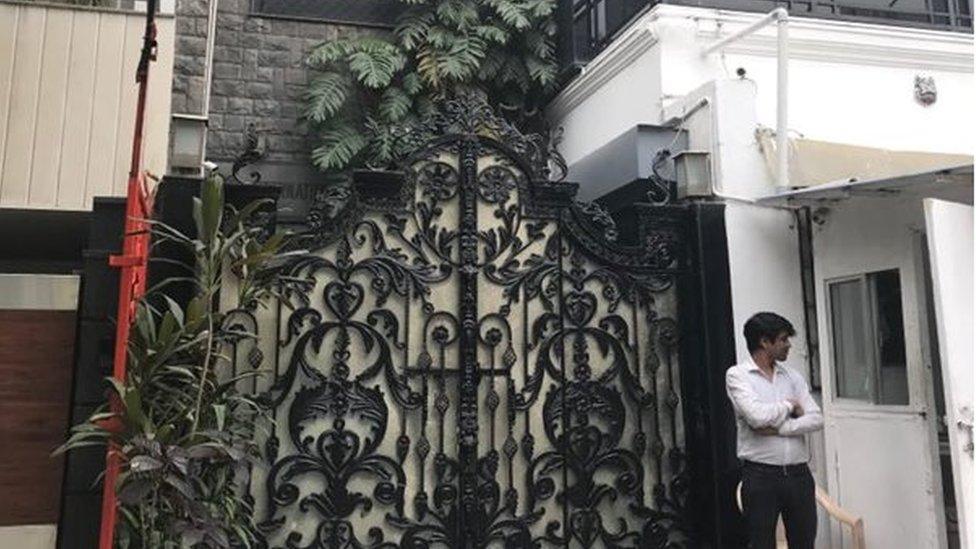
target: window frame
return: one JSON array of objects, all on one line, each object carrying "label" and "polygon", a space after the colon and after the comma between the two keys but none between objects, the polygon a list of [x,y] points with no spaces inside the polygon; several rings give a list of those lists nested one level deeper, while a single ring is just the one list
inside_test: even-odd
[{"label": "window frame", "polygon": [[[347,26],[391,30],[395,28],[396,23],[395,19],[388,22],[355,20],[355,18],[347,18],[337,15],[322,15],[279,13],[265,10],[264,5],[265,0],[248,0],[248,16],[251,17],[322,24]],[[391,5],[399,4],[394,0],[388,0]]]},{"label": "window frame", "polygon": [[[831,384],[830,397],[834,402],[868,410],[878,410],[907,411],[917,404],[911,389],[912,383],[906,347],[905,375],[907,402],[898,404],[881,403],[881,384],[880,331],[878,325],[878,314],[877,291],[871,279],[871,275],[886,272],[894,272],[898,275],[899,289],[899,298],[902,302],[901,311],[901,324],[903,344],[907,345],[907,328],[904,301],[904,271],[898,267],[876,269],[856,274],[835,277],[824,280],[824,298],[827,312],[826,319],[827,339],[829,343],[830,361],[830,378]],[[871,370],[869,394],[867,399],[840,396],[836,340],[834,332],[834,314],[832,292],[833,285],[854,281],[859,282],[863,300],[863,310],[870,337],[868,342],[869,361]]]}]

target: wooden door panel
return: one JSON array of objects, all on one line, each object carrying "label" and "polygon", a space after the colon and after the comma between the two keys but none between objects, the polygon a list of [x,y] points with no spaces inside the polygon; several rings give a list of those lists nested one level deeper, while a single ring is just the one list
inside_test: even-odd
[{"label": "wooden door panel", "polygon": [[0,310],[0,462],[0,525],[36,524],[55,523],[58,519],[63,459],[50,457],[51,451],[63,442],[67,426],[76,319],[76,311]]}]

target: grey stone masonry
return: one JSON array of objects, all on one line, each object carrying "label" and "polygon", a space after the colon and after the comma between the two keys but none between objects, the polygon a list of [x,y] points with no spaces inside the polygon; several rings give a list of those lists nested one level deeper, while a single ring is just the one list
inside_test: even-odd
[{"label": "grey stone masonry", "polygon": [[[244,129],[253,123],[262,139],[267,161],[306,164],[313,144],[301,119],[306,84],[309,75],[303,61],[313,47],[322,42],[355,33],[382,32],[358,27],[264,17],[250,13],[250,0],[219,0],[214,47],[207,152],[207,158],[216,161],[227,161],[237,156],[244,147]],[[176,11],[177,34],[172,99],[173,113],[203,114],[208,2],[204,0],[178,0]]]}]

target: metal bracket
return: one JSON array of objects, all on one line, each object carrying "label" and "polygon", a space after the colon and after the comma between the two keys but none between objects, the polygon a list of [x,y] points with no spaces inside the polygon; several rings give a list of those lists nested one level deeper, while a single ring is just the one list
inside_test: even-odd
[{"label": "metal bracket", "polygon": [[969,435],[969,442],[963,446],[963,450],[972,457],[974,456],[974,426],[972,410],[968,407],[962,407],[959,411],[962,418],[956,421],[957,428],[967,430]]}]

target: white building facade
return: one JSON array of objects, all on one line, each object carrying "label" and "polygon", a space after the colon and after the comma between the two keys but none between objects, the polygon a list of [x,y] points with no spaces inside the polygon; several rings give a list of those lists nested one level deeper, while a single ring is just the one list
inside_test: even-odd
[{"label": "white building facade", "polygon": [[[927,227],[939,214],[926,215],[924,200],[937,199],[964,209],[951,223],[971,223],[974,128],[973,41],[971,17],[952,30],[875,21],[798,17],[794,8],[787,19],[765,25],[709,52],[708,47],[762,20],[764,13],[658,4],[624,25],[569,83],[549,106],[550,122],[564,133],[560,149],[569,166],[569,179],[583,181],[582,197],[597,198],[630,180],[591,180],[603,147],[639,124],[674,130],[670,155],[692,150],[706,160],[710,176],[704,192],[692,189],[685,199],[723,204],[735,353],[740,360],[748,354],[740,328],[756,311],[773,310],[790,319],[798,329],[789,365],[807,374],[823,403],[827,420],[824,434],[811,437],[816,481],[845,509],[863,519],[868,548],[972,547],[961,494],[972,470],[972,453],[966,454],[965,406],[972,404],[972,387],[943,382],[955,370],[972,369],[972,353],[947,369],[938,345],[955,345],[939,326],[971,325],[972,307],[939,313],[940,282],[933,279]],[[850,531],[822,512],[818,547],[851,547]],[[776,125],[788,128],[788,173],[777,181]],[[787,79],[778,78],[778,61],[786,61]]]}]

